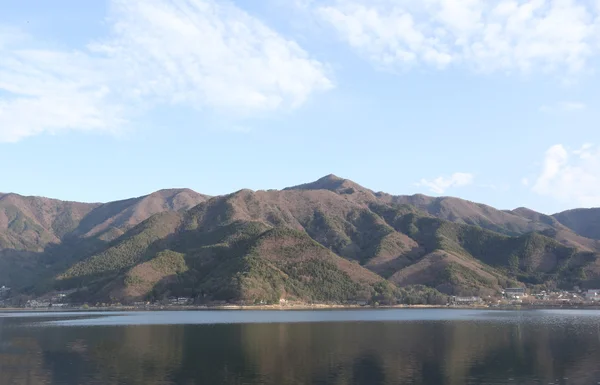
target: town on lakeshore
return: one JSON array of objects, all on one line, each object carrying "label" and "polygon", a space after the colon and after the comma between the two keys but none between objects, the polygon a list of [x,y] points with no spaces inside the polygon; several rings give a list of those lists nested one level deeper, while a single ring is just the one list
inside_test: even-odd
[{"label": "town on lakeshore", "polygon": [[[308,303],[288,300],[281,298],[278,303],[263,301],[256,301],[251,303],[243,301],[217,301],[203,302],[199,298],[181,297],[172,297],[159,301],[138,301],[124,304],[120,303],[77,303],[69,301],[69,296],[74,291],[57,292],[39,297],[15,302],[10,293],[10,287],[0,286],[0,308],[18,309],[55,310],[82,310],[98,308],[103,309],[150,309],[225,308],[332,308],[357,307],[411,307],[411,305],[389,302],[377,302],[361,300],[331,303]],[[576,288],[570,291],[561,290],[551,291],[528,292],[527,288],[515,287],[503,289],[496,297],[462,296],[447,296],[447,304],[429,307],[488,307],[492,308],[517,306],[524,307],[575,307],[600,306],[600,289],[593,289],[583,290]],[[416,307],[426,307],[426,305],[412,305]]]}]

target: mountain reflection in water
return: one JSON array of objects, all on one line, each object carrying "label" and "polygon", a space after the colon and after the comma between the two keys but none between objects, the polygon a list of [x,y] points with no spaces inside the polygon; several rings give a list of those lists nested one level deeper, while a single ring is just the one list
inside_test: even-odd
[{"label": "mountain reflection in water", "polygon": [[[190,324],[88,326],[49,326],[47,317],[0,317],[0,385],[17,384],[240,384],[370,384],[597,384],[600,380],[600,317],[561,313],[531,312],[532,316],[523,317],[516,312],[492,319],[478,319],[475,315],[461,319],[377,321],[377,311],[372,311],[373,322],[353,322]],[[222,312],[222,317],[227,318],[232,313]],[[132,317],[148,317],[141,313]]]}]

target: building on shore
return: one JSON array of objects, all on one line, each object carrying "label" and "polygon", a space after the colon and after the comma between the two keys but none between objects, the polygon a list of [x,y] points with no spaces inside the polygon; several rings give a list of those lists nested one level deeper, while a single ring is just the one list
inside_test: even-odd
[{"label": "building on shore", "polygon": [[190,304],[192,301],[192,299],[191,298],[183,297],[179,297],[177,298],[170,298],[169,300],[169,304],[172,305],[181,306]]},{"label": "building on shore", "polygon": [[474,296],[470,297],[462,297],[454,296],[452,297],[451,298],[451,304],[458,305],[470,305],[477,304],[482,302],[482,298]]},{"label": "building on shore", "polygon": [[587,300],[596,301],[600,301],[600,289],[590,289],[585,292],[585,297]]},{"label": "building on shore", "polygon": [[10,293],[10,288],[5,286],[1,286],[0,289],[0,298],[2,298],[7,297]]},{"label": "building on shore", "polygon": [[68,294],[60,292],[62,293],[58,293],[55,295],[50,298],[51,303],[56,304],[63,303],[66,299],[67,295]]},{"label": "building on shore", "polygon": [[51,306],[51,305],[50,301],[40,300],[30,300],[26,303],[25,307],[30,308],[46,308]]},{"label": "building on shore", "polygon": [[519,299],[527,296],[527,294],[525,290],[525,288],[505,288],[502,293],[505,297],[513,299]]}]

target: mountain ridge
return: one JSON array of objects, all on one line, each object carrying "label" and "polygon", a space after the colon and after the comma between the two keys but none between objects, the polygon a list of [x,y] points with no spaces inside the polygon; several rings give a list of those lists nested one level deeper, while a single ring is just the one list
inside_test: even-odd
[{"label": "mountain ridge", "polygon": [[22,295],[37,295],[58,290],[75,290],[74,299],[128,301],[163,298],[169,295],[189,296],[197,300],[256,301],[277,301],[282,298],[306,301],[335,301],[362,300],[393,301],[416,295],[413,286],[428,300],[438,301],[441,294],[493,295],[507,285],[527,285],[532,287],[589,286],[600,282],[600,241],[578,234],[575,230],[594,235],[597,217],[595,210],[549,216],[529,209],[498,210],[490,206],[451,197],[395,196],[370,190],[352,181],[331,174],[315,181],[278,190],[240,190],[230,194],[211,197],[186,189],[164,189],[144,196],[112,202],[90,204],[0,193],[0,283],[12,286]]}]

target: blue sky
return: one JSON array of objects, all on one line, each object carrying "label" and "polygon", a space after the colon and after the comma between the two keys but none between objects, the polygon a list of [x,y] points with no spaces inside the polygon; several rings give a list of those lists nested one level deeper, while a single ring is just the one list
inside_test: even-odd
[{"label": "blue sky", "polygon": [[548,214],[574,207],[600,207],[600,76],[597,72],[600,54],[600,1],[592,0],[300,0],[230,1],[200,0],[112,0],[87,2],[72,0],[9,0],[3,4],[0,18],[0,191],[84,201],[106,201],[141,195],[163,188],[186,187],[214,196],[244,188],[259,189],[280,188],[310,181],[333,172],[372,189],[397,194],[452,195],[509,210],[523,205]]}]

